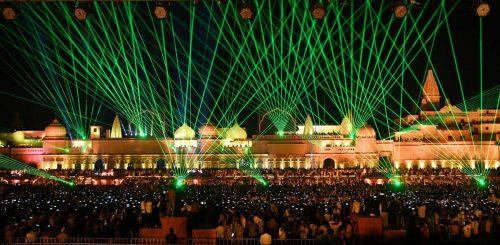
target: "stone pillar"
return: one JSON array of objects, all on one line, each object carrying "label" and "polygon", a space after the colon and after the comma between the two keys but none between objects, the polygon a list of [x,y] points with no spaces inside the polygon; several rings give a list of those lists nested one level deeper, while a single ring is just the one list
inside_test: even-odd
[{"label": "stone pillar", "polygon": [[305,167],[304,165],[305,169],[310,169],[311,167],[311,159],[310,157],[306,157],[305,160]]}]

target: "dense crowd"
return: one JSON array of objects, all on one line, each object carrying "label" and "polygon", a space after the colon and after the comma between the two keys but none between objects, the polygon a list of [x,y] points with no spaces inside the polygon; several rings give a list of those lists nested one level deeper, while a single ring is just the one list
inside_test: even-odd
[{"label": "dense crowd", "polygon": [[[377,168],[363,168],[341,169],[308,169],[287,168],[283,169],[262,169],[258,171],[262,176],[301,177],[358,177],[380,177],[385,175]],[[175,175],[174,170],[170,169],[109,169],[102,171],[98,171],[91,169],[84,170],[66,169],[51,169],[44,171],[52,175],[62,177],[75,177],[79,176],[92,177],[100,176],[103,177],[162,177],[171,177]],[[449,168],[437,167],[435,168],[427,167],[425,168],[401,168],[392,171],[404,177],[417,176],[423,177],[440,176],[448,177],[451,176],[465,176],[466,174],[458,168]],[[240,176],[246,176],[245,172],[235,169],[224,168],[222,169],[194,169],[186,170],[192,178],[212,178]],[[4,170],[0,169],[0,176],[13,176],[18,175],[21,171]],[[488,176],[493,177],[500,177],[500,168],[493,168],[488,170]]]},{"label": "dense crowd", "polygon": [[[188,221],[188,231],[199,228],[215,228],[219,239],[258,238],[265,232],[275,239],[313,239],[325,243],[338,241],[351,242],[356,239],[359,217],[381,217],[385,229],[406,229],[409,241],[448,240],[472,240],[491,241],[500,239],[500,197],[497,180],[491,179],[488,188],[480,189],[470,180],[452,174],[426,182],[412,181],[409,173],[405,183],[400,189],[390,185],[368,185],[363,177],[370,177],[371,170],[346,170],[334,172],[327,170],[318,170],[313,173],[305,170],[291,170],[263,171],[264,176],[276,176],[280,178],[270,178],[267,186],[254,181],[236,179],[232,182],[217,175],[240,174],[235,170],[210,170],[202,172],[211,180],[201,185],[187,185],[175,187],[170,178],[128,178],[120,186],[78,185],[73,187],[56,183],[39,185],[0,185],[0,224],[3,229],[0,239],[8,241],[16,237],[56,237],[62,239],[69,237],[106,237],[127,238],[137,237],[140,227],[161,227],[160,216],[186,216]],[[340,178],[326,182],[302,181],[308,178],[294,178],[294,176],[319,176],[338,173],[355,177]],[[283,178],[291,181],[277,181]]]}]

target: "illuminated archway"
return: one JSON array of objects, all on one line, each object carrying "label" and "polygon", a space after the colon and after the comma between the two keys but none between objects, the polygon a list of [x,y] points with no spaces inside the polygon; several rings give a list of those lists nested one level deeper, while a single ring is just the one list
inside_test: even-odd
[{"label": "illuminated archway", "polygon": [[335,162],[332,158],[328,158],[324,160],[323,163],[323,168],[328,169],[334,169],[335,167]]}]

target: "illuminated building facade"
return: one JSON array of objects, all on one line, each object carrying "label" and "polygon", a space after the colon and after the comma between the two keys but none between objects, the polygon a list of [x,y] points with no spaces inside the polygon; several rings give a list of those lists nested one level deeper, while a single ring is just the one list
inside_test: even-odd
[{"label": "illuminated building facade", "polygon": [[176,162],[185,161],[190,168],[215,168],[236,167],[228,164],[228,159],[238,159],[245,153],[251,152],[254,160],[254,167],[265,168],[334,168],[375,167],[381,157],[388,157],[396,168],[453,167],[463,166],[464,162],[473,168],[480,162],[487,168],[498,168],[500,160],[500,129],[498,109],[469,111],[465,112],[447,102],[444,106],[440,107],[441,96],[433,73],[429,69],[423,89],[420,112],[416,115],[408,115],[400,119],[396,119],[403,129],[394,133],[390,140],[377,139],[375,130],[369,125],[354,129],[350,113],[344,117],[340,125],[314,125],[309,115],[304,124],[298,126],[297,132],[271,135],[262,135],[247,137],[246,130],[236,123],[231,128],[218,128],[209,122],[199,128],[197,133],[192,128],[185,124],[176,130],[173,138],[162,139],[138,137],[134,138],[126,138],[122,136],[122,129],[117,116],[109,130],[99,126],[91,126],[90,140],[69,140],[65,126],[55,120],[42,131],[22,131],[0,134],[0,153],[5,154],[29,164],[35,164],[42,169],[94,169],[97,162],[102,162],[104,169],[118,168],[123,169],[148,168],[172,168]]}]

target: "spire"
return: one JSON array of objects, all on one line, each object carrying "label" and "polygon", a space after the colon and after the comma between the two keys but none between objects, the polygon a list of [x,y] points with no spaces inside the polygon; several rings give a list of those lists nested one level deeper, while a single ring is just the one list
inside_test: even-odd
[{"label": "spire", "polygon": [[18,113],[17,111],[14,117],[11,125],[12,129],[14,129],[14,131],[19,131],[24,129],[23,125],[20,115],[19,111]]},{"label": "spire", "polygon": [[121,124],[120,123],[118,116],[116,115],[112,125],[111,136],[111,138],[122,138]]},{"label": "spire", "polygon": [[343,135],[348,135],[352,132],[353,126],[352,121],[353,123],[352,112],[349,110],[345,117],[343,119],[340,126],[340,134]]},{"label": "spire", "polygon": [[446,106],[451,107],[452,105],[449,98],[446,98]]},{"label": "spire", "polygon": [[434,110],[438,108],[439,108],[440,96],[439,88],[438,86],[434,75],[432,69],[428,69],[427,74],[423,88],[422,96],[421,101],[421,110],[424,111]]},{"label": "spire", "polygon": [[304,133],[302,134],[307,135],[313,135],[314,133],[314,129],[312,120],[310,116],[310,114],[308,114],[304,124]]}]

